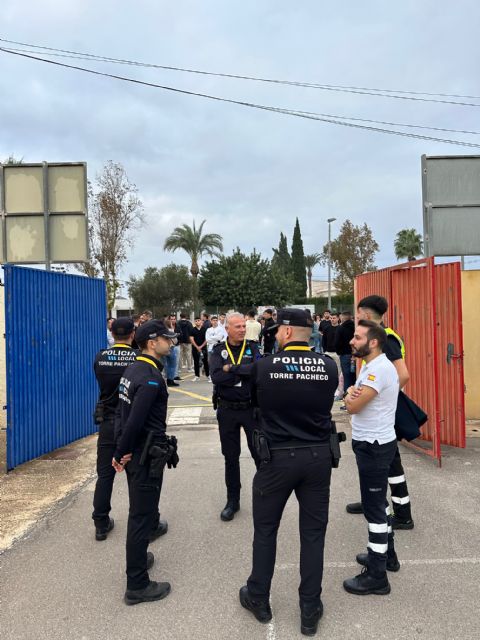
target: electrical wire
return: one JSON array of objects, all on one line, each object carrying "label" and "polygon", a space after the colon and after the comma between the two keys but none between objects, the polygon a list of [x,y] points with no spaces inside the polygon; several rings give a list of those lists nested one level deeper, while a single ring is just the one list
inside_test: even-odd
[{"label": "electrical wire", "polygon": [[440,138],[413,133],[357,124],[332,118],[321,117],[298,111],[225,98],[208,94],[200,93],[163,85],[103,72],[74,65],[63,63],[0,47],[0,51],[17,56],[64,68],[80,71],[101,77],[105,77],[140,85],[147,86],[185,95],[194,96],[221,102],[298,117],[353,128],[392,135],[437,142],[472,148],[480,148],[480,144],[459,140]]},{"label": "electrical wire", "polygon": [[[9,40],[0,38],[0,42],[44,50],[41,55],[50,55],[69,54],[75,56],[79,59],[92,60],[173,71],[210,76],[286,85],[318,89],[326,91],[341,92],[382,97],[395,99],[410,100],[475,107],[480,107],[479,103],[474,103],[435,99],[439,97],[480,100],[480,96],[443,93],[422,92],[406,90],[383,89],[364,87],[325,84],[284,80],[226,73],[213,72],[187,68],[134,61],[126,59],[109,57],[63,49]],[[47,50],[56,53],[47,54]],[[429,96],[424,98],[419,96]]]}]

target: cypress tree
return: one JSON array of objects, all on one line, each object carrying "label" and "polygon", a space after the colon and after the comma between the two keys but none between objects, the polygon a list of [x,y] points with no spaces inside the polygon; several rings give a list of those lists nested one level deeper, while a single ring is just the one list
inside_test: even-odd
[{"label": "cypress tree", "polygon": [[273,249],[274,255],[272,261],[272,267],[273,267],[280,272],[285,275],[292,274],[292,262],[291,257],[288,250],[287,238],[281,231],[279,244],[278,249]]},{"label": "cypress tree", "polygon": [[297,217],[293,235],[291,256],[293,277],[298,287],[298,294],[301,298],[306,296],[307,284],[305,260],[302,237],[298,218]]}]

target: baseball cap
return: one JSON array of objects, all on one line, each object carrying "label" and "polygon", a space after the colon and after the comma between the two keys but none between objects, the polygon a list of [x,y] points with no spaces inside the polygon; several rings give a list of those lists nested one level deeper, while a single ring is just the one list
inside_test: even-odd
[{"label": "baseball cap", "polygon": [[172,331],[166,327],[164,323],[155,319],[146,322],[137,328],[135,336],[136,343],[142,343],[150,339],[154,339],[158,337],[176,338],[179,334]]},{"label": "baseball cap", "polygon": [[135,327],[133,320],[129,317],[121,317],[114,320],[111,326],[111,331],[113,335],[120,336],[128,336],[134,331]]},{"label": "baseball cap", "polygon": [[310,313],[302,309],[294,309],[285,308],[277,310],[276,323],[268,329],[276,329],[281,325],[301,327],[313,327],[313,322]]}]

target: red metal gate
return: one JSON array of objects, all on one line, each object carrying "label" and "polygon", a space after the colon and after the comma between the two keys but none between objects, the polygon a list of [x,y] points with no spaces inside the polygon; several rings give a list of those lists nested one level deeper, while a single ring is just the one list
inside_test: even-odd
[{"label": "red metal gate", "polygon": [[355,302],[368,295],[383,295],[389,302],[389,308],[385,322],[401,336],[406,346],[406,363],[411,377],[406,389],[407,394],[426,411],[429,417],[427,424],[423,426],[421,439],[432,444],[431,449],[411,442],[413,447],[437,459],[441,464],[441,444],[465,447],[465,417],[463,363],[463,346],[460,262],[434,266],[434,258],[427,258],[358,276],[355,281]]}]

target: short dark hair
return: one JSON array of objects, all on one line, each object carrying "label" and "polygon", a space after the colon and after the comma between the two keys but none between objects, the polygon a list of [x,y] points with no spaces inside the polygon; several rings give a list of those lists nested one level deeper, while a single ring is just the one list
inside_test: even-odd
[{"label": "short dark hair", "polygon": [[264,310],[264,313],[269,313],[267,314],[273,315],[273,312],[271,308],[268,308]]},{"label": "short dark hair", "polygon": [[340,314],[338,312],[334,312],[330,314],[332,315],[330,316],[334,316],[339,317]]},{"label": "short dark hair", "polygon": [[252,310],[247,313],[248,317],[255,318],[255,312]]},{"label": "short dark hair", "polygon": [[322,315],[328,312],[329,313],[331,313],[330,309],[325,309],[322,314]]},{"label": "short dark hair", "polygon": [[201,320],[201,317],[197,316],[193,319],[196,321],[197,320]]},{"label": "short dark hair", "polygon": [[183,312],[180,313],[180,318],[182,319],[186,319],[186,314]]},{"label": "short dark hair", "polygon": [[218,320],[218,316],[214,315],[212,315],[211,318],[211,320]]},{"label": "short dark hair", "polygon": [[375,322],[368,320],[361,320],[358,322],[358,326],[365,327],[368,329],[367,334],[367,338],[369,341],[375,339],[378,341],[379,350],[383,351],[383,348],[386,343],[387,339],[387,335],[385,329],[380,325]]},{"label": "short dark hair", "polygon": [[345,310],[341,312],[341,315],[350,316],[351,318],[352,314],[350,311],[346,310]]},{"label": "short dark hair", "polygon": [[208,319],[209,318],[209,314],[207,312],[203,312],[202,314],[204,317]]},{"label": "short dark hair", "polygon": [[142,314],[135,314],[132,316],[132,320],[133,322],[137,322],[140,318],[140,315]]},{"label": "short dark hair", "polygon": [[357,305],[357,309],[363,308],[368,309],[372,311],[376,314],[381,317],[387,312],[388,308],[388,304],[387,299],[383,297],[378,295],[373,295],[362,298]]}]

